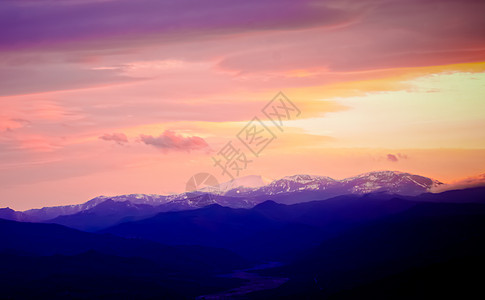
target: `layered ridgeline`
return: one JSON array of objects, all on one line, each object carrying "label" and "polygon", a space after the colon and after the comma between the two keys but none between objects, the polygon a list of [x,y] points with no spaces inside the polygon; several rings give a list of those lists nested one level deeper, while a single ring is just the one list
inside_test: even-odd
[{"label": "layered ridgeline", "polygon": [[[107,199],[83,211],[45,221],[58,224],[48,224],[0,220],[0,282],[1,298],[72,298],[81,299],[104,298],[115,299],[124,298],[149,299],[157,298],[192,299],[204,295],[198,299],[219,299],[239,292],[246,299],[355,299],[363,295],[367,299],[406,299],[424,295],[431,297],[460,296],[470,298],[481,291],[483,278],[477,275],[485,265],[483,254],[485,250],[485,187],[415,195],[398,195],[378,188],[370,193],[357,189],[352,193],[318,201],[307,201],[311,195],[318,197],[330,189],[305,190],[298,186],[277,194],[266,195],[282,202],[304,201],[296,204],[284,204],[268,200],[249,208],[232,208],[210,203],[221,200],[260,201],[259,194],[252,197],[200,194],[189,201],[199,201],[204,207],[195,209],[163,212],[154,212],[173,200],[160,206]],[[253,268],[265,262],[278,262],[279,267],[263,270],[256,276]],[[291,182],[302,184],[315,184],[312,177],[300,177]],[[26,215],[10,210],[4,210],[5,215],[20,218]],[[85,232],[67,227],[82,228],[92,232]],[[381,185],[376,175],[374,187]],[[361,183],[362,176],[351,179]],[[239,271],[248,267],[254,271]],[[369,189],[370,183],[361,186]],[[255,189],[267,188],[270,184]]]},{"label": "layered ridgeline", "polygon": [[[468,298],[481,290],[482,277],[476,275],[485,265],[482,254],[485,249],[485,187],[436,193],[426,193],[415,196],[402,196],[386,193],[351,194],[320,201],[313,201],[289,205],[268,201],[247,209],[225,207],[215,204],[192,210],[162,212],[144,219],[127,221],[90,233],[80,231],[56,224],[45,224],[0,220],[0,262],[4,268],[0,268],[0,288],[5,298],[31,298],[35,296],[52,299],[69,297],[82,299],[106,297],[148,299],[158,298],[185,299],[203,295],[231,295],[230,289],[243,285],[249,299],[320,299],[348,292],[344,298],[353,299],[364,293],[368,299],[401,299],[393,296],[406,294],[409,299],[426,292],[429,296],[464,295]],[[265,278],[274,278],[281,286],[270,285],[269,290],[262,290],[255,285],[247,289],[247,281],[219,275],[268,261],[280,263],[280,267],[260,271]],[[119,209],[146,209],[145,204],[130,204],[108,200],[91,209],[106,212],[120,204]],[[97,218],[85,218],[87,224]]]},{"label": "layered ridgeline", "polygon": [[362,174],[354,177],[338,180],[323,176],[301,175],[288,176],[271,182],[259,176],[246,176],[219,185],[208,192],[203,189],[196,193],[184,193],[171,195],[137,194],[123,195],[110,197],[100,196],[81,204],[41,208],[18,212],[8,208],[0,209],[0,218],[19,221],[45,222],[61,224],[83,230],[93,231],[123,222],[147,218],[161,212],[187,210],[200,208],[213,204],[234,208],[250,208],[267,200],[271,200],[278,203],[289,204],[318,200],[323,200],[342,195],[352,194],[359,195],[376,192],[410,196],[424,193],[443,183],[433,179],[417,175],[394,171],[382,171]]}]

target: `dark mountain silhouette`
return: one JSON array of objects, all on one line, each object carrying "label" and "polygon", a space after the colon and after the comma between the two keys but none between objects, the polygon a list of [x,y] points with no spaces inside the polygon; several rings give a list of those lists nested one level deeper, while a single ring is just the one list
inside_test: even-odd
[{"label": "dark mountain silhouette", "polygon": [[60,206],[49,207],[45,207],[38,209],[32,209],[24,211],[23,213],[31,218],[32,220],[37,221],[49,220],[57,217],[61,215],[69,215],[77,213],[81,211],[89,209],[107,200],[107,197],[98,197],[81,204]]},{"label": "dark mountain silhouette", "polygon": [[[257,293],[253,297],[270,298],[280,297],[297,298],[315,298],[328,297],[347,289],[358,288],[414,268],[424,268],[429,265],[445,263],[450,260],[479,255],[485,248],[485,239],[482,234],[485,229],[485,204],[481,203],[483,188],[442,193],[442,203],[437,194],[432,201],[419,201],[420,197],[401,197],[384,193],[342,196],[327,200],[285,205],[267,201],[249,210],[243,209],[238,210],[216,206],[211,206],[198,210],[162,213],[145,220],[120,224],[104,231],[122,236],[143,238],[170,244],[198,244],[227,248],[253,259],[279,260],[289,262],[287,266],[265,272],[270,275],[290,278],[289,282],[276,290]],[[450,195],[467,201],[450,203]]]},{"label": "dark mountain silhouette", "polygon": [[0,219],[0,252],[19,253],[44,256],[60,254],[65,255],[76,255],[92,250],[106,254],[127,257],[141,257],[152,260],[168,270],[204,270],[211,272],[229,270],[235,267],[244,266],[242,259],[229,251],[220,249],[205,249],[199,246],[174,247],[162,245],[158,243],[149,241],[128,239],[107,235],[103,235],[79,231],[55,224],[26,223],[4,220]]},{"label": "dark mountain silhouette", "polygon": [[[197,244],[209,246],[226,248],[251,258],[268,259],[284,259],[290,255],[337,235],[346,230],[376,220],[406,211],[419,204],[419,202],[399,198],[395,195],[378,193],[361,196],[354,195],[340,196],[332,199],[288,205],[278,204],[272,201],[268,201],[258,205],[251,209],[234,209],[213,205],[197,210],[161,213],[151,218],[139,221],[127,222],[100,231],[124,237],[147,239],[171,245],[184,245]],[[437,210],[442,208],[432,207]]]},{"label": "dark mountain silhouette", "polygon": [[469,202],[480,203],[485,203],[485,187],[474,187],[465,189],[445,191],[440,193],[424,193],[413,199],[416,201],[445,202],[458,203],[465,203]]},{"label": "dark mountain silhouette", "polygon": [[287,252],[314,244],[321,239],[319,229],[303,224],[291,224],[287,222],[267,218],[256,210],[240,209],[232,209],[215,204],[197,210],[161,213],[154,217],[144,220],[133,222],[126,222],[100,232],[108,233],[126,237],[151,240],[171,245],[204,245],[229,249],[250,258],[257,258],[280,257]]},{"label": "dark mountain silhouette", "polygon": [[215,275],[250,266],[248,262],[228,250],[198,246],[167,246],[151,241],[128,239],[79,231],[55,224],[26,223],[0,219],[0,293],[1,298],[77,298],[75,299],[132,297],[144,299],[156,297],[183,298],[192,297],[235,286],[240,280],[219,278]]},{"label": "dark mountain silhouette", "polygon": [[33,256],[0,253],[0,294],[3,299],[145,299],[192,299],[199,295],[234,287],[240,284],[240,280],[212,276],[189,269],[176,272],[168,270],[151,260],[138,257],[123,257],[92,251],[74,255]]},{"label": "dark mountain silhouette", "polygon": [[0,208],[0,219],[12,220],[17,221],[30,221],[33,219],[32,218],[25,214],[21,212],[19,212],[7,207],[8,208]]},{"label": "dark mountain silhouette", "polygon": [[159,211],[152,206],[144,204],[134,204],[128,201],[116,201],[109,199],[89,209],[81,211],[75,214],[59,216],[51,220],[44,221],[47,223],[54,223],[64,225],[69,227],[86,231],[94,231],[115,225],[121,222],[146,218],[154,215]]},{"label": "dark mountain silhouette", "polygon": [[[210,205],[197,209],[154,213],[154,209],[163,209],[169,202],[156,207],[146,204],[108,199],[74,215],[59,217],[53,220],[88,230],[114,225],[91,234],[56,224],[34,223],[0,220],[0,296],[8,298],[81,298],[194,298],[201,295],[219,294],[223,291],[234,288],[246,280],[219,275],[267,261],[283,262],[284,266],[266,270],[252,270],[266,276],[290,279],[280,287],[248,294],[242,297],[258,299],[288,298],[293,299],[351,299],[360,293],[382,299],[396,295],[418,296],[426,278],[418,273],[439,275],[459,272],[472,273],[474,262],[483,263],[485,219],[484,187],[431,194],[427,193],[415,196],[398,195],[386,192],[345,195],[319,201],[310,201],[289,205],[276,202],[301,202],[300,196],[316,198],[321,191],[305,190],[266,196],[276,201],[264,201],[249,209],[224,207],[218,204],[210,204],[214,195],[198,195],[200,201]],[[466,288],[476,289],[476,281],[457,280],[450,292],[459,292]],[[433,278],[428,288],[423,289],[429,295],[444,295],[436,291],[438,279]],[[2,210],[5,216],[12,218],[25,217],[11,210]],[[378,284],[388,284],[385,289],[378,290]],[[442,271],[449,267],[448,273]]]},{"label": "dark mountain silhouette", "polygon": [[[267,272],[290,277],[290,281],[276,290],[255,295],[254,298],[324,298],[341,293],[342,297],[355,294],[345,293],[341,291],[352,289],[359,291],[369,285],[374,293],[378,293],[375,282],[385,282],[403,272],[412,272],[417,268],[433,268],[432,264],[447,265],[449,261],[464,259],[470,263],[481,256],[485,248],[485,238],[483,234],[485,227],[485,204],[466,203],[462,204],[450,203],[419,203],[407,211],[353,228],[331,239],[326,240],[319,246],[306,252],[287,266]],[[406,285],[394,282],[396,289],[406,289]]]},{"label": "dark mountain silhouette", "polygon": [[485,267],[485,261],[482,255],[478,256],[468,256],[460,258],[456,258],[441,262],[428,265],[422,267],[412,268],[394,275],[389,276],[365,285],[361,285],[355,288],[337,293],[328,298],[332,300],[357,299],[374,299],[378,300],[391,299],[409,299],[421,297],[431,299],[473,299],[482,292],[483,276],[477,275],[482,273]]}]

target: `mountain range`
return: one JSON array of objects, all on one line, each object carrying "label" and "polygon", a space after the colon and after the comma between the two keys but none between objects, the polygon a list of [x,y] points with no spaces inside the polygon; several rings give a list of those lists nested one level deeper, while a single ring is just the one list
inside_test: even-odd
[{"label": "mountain range", "polygon": [[[32,209],[22,212],[17,212],[8,208],[0,209],[0,218],[12,220],[37,222],[44,221],[68,225],[85,230],[93,230],[118,223],[126,219],[144,218],[157,213],[167,211],[175,211],[200,208],[208,205],[215,204],[235,208],[250,208],[267,200],[272,200],[279,203],[292,204],[305,201],[322,200],[341,195],[354,194],[360,195],[368,193],[383,192],[393,194],[412,196],[427,192],[433,188],[442,185],[440,181],[417,175],[395,171],[379,171],[362,174],[354,177],[338,180],[323,176],[303,175],[288,176],[271,182],[259,176],[248,176],[229,181],[211,189],[211,193],[203,191],[168,195],[142,194],[134,194],[109,197],[105,196],[99,196],[81,204]],[[86,226],[86,219],[94,216],[100,216],[103,220],[95,221],[93,225]],[[299,196],[293,197],[296,192]],[[77,222],[82,226],[76,226]]]}]

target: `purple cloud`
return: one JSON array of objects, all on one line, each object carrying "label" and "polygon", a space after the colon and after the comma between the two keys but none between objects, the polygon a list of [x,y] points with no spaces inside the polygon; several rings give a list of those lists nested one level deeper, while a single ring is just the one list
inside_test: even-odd
[{"label": "purple cloud", "polygon": [[399,153],[395,154],[387,154],[386,158],[387,158],[388,161],[394,162],[398,162],[398,161],[403,159],[407,159],[409,157],[405,154]]},{"label": "purple cloud", "polygon": [[392,154],[387,154],[387,160],[391,161],[392,162],[397,162],[398,160],[397,156]]},{"label": "purple cloud", "polygon": [[131,42],[142,35],[152,36],[162,35],[169,39],[180,39],[180,36],[193,37],[193,35],[234,33],[255,30],[276,30],[304,28],[322,26],[333,26],[344,23],[355,17],[355,13],[313,1],[273,0],[242,1],[210,0],[191,1],[187,0],[140,0],[136,1],[126,0],[116,1],[91,1],[87,2],[73,1],[66,3],[59,1],[6,1],[0,9],[0,27],[1,33],[0,48],[20,48],[34,46],[51,48],[60,43],[77,41],[83,44],[94,40],[98,43],[113,44],[114,40],[120,39]]},{"label": "purple cloud", "polygon": [[81,88],[86,86],[115,83],[142,80],[138,78],[132,78],[122,75],[122,68],[116,68],[108,70],[95,70],[83,68],[72,64],[67,65],[47,65],[43,64],[37,65],[33,64],[29,66],[21,66],[17,67],[9,66],[3,67],[0,73],[0,96],[40,92]]},{"label": "purple cloud", "polygon": [[15,129],[23,127],[28,125],[32,123],[28,120],[20,118],[2,118],[0,115],[0,132],[5,131],[11,131]]},{"label": "purple cloud", "polygon": [[[420,0],[398,1],[365,0],[355,3],[350,1],[286,0],[255,0],[241,1],[219,0],[141,0],[137,1],[75,0],[58,1],[54,0],[5,0],[0,7],[0,70],[0,95],[8,95],[80,88],[139,80],[124,74],[123,63],[130,60],[129,55],[138,51],[146,51],[141,58],[159,60],[170,59],[218,61],[218,68],[237,74],[250,73],[271,73],[267,80],[246,81],[255,86],[260,84],[267,88],[315,85],[340,80],[358,80],[356,71],[437,65],[483,61],[485,57],[485,19],[482,15],[485,2],[473,0],[455,1],[424,1]],[[307,78],[280,76],[274,74],[307,69],[315,73]],[[151,47],[164,47],[155,53],[148,53]],[[234,37],[229,44],[226,36]]]},{"label": "purple cloud", "polygon": [[204,149],[209,147],[206,141],[202,138],[196,136],[184,137],[175,133],[175,132],[167,130],[161,135],[157,137],[154,137],[150,135],[140,135],[140,141],[146,144],[146,145],[150,145],[162,150],[184,151],[199,150]]},{"label": "purple cloud", "polygon": [[[228,55],[220,63],[220,67],[235,72],[266,72],[280,69],[289,70],[312,68],[323,66],[326,71],[345,72],[406,67],[417,67],[483,61],[485,54],[484,46],[485,20],[482,13],[485,8],[485,2],[472,0],[458,1],[420,1],[416,0],[402,1],[376,1],[368,0],[359,2],[359,6],[348,3],[338,6],[348,12],[361,9],[365,11],[356,21],[345,28],[324,31],[316,37],[317,32],[309,31],[296,33],[293,39],[287,38],[277,44],[273,43],[265,48],[257,48]],[[451,25],[450,20],[455,20]]]},{"label": "purple cloud", "polygon": [[121,133],[114,133],[112,134],[105,134],[99,137],[101,139],[107,141],[113,141],[119,144],[120,145],[122,145],[129,142],[127,137],[125,134]]}]

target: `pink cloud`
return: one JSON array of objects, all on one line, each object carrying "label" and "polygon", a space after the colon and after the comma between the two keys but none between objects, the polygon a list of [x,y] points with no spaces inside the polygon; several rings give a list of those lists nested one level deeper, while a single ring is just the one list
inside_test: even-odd
[{"label": "pink cloud", "polygon": [[397,162],[398,160],[397,156],[392,154],[387,154],[387,160],[391,161],[392,162]]},{"label": "pink cloud", "polygon": [[99,137],[101,139],[107,141],[113,141],[120,145],[122,145],[129,142],[127,137],[125,134],[121,133],[115,133],[111,134],[105,134]]},{"label": "pink cloud", "polygon": [[176,151],[185,151],[190,152],[191,150],[195,150],[208,149],[209,145],[207,143],[203,138],[195,136],[185,137],[181,136],[170,130],[166,130],[162,135],[156,137],[149,135],[140,134],[140,141],[144,143],[165,151],[171,150]]},{"label": "pink cloud", "polygon": [[35,64],[14,66],[5,66],[0,63],[1,68],[0,75],[0,96],[35,93],[51,91],[75,89],[91,86],[104,86],[109,84],[133,82],[141,79],[122,75],[123,68],[119,67],[110,69],[91,69],[83,67],[77,64],[68,63],[64,64],[54,64],[56,63],[44,64],[39,63]]},{"label": "pink cloud", "polygon": [[397,162],[404,159],[408,159],[408,156],[406,154],[398,153],[394,154],[389,153],[386,157],[387,160],[393,162]]},{"label": "pink cloud", "polygon": [[14,129],[21,128],[31,123],[30,121],[20,118],[4,118],[0,116],[0,132],[5,131],[10,131]]}]

